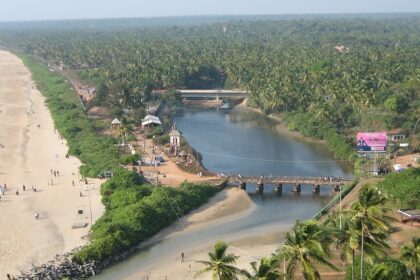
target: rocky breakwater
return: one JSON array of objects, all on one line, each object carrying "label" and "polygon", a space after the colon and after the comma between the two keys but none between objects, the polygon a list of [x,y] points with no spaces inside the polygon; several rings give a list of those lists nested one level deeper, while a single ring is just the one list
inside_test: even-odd
[{"label": "rocky breakwater", "polygon": [[96,261],[92,261],[84,264],[80,264],[74,261],[72,256],[84,247],[82,246],[72,250],[71,252],[60,255],[56,255],[54,259],[42,265],[34,267],[30,270],[14,277],[15,280],[60,280],[66,277],[73,280],[86,279],[97,274],[102,270],[111,264],[123,260],[138,250],[138,246],[129,249],[100,262]]},{"label": "rocky breakwater", "polygon": [[99,272],[100,266],[93,261],[82,265],[75,262],[72,259],[73,254],[82,248],[81,247],[75,249],[71,252],[62,255],[58,255],[52,260],[42,265],[33,268],[28,272],[23,273],[15,277],[14,279],[27,280],[31,280],[52,279],[50,280],[61,279],[67,277],[71,279],[85,279],[94,275]]}]

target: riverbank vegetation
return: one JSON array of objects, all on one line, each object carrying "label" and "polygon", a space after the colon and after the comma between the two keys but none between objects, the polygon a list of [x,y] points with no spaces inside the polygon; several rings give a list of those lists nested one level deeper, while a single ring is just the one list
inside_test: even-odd
[{"label": "riverbank vegetation", "polygon": [[416,235],[404,245],[397,248],[399,254],[391,254],[390,234],[394,231],[392,225],[395,221],[390,212],[394,207],[393,199],[402,197],[402,194],[392,195],[390,186],[397,182],[404,184],[406,176],[420,178],[418,169],[412,169],[399,174],[390,175],[382,182],[375,185],[367,185],[362,188],[356,201],[352,203],[349,209],[339,213],[331,213],[326,220],[317,220],[297,221],[290,232],[286,233],[284,242],[274,254],[262,259],[260,264],[253,263],[251,272],[236,268],[235,261],[240,257],[227,253],[228,245],[222,241],[218,241],[215,246],[214,252],[209,253],[210,260],[201,262],[206,267],[198,273],[212,272],[215,280],[240,279],[239,275],[244,276],[248,279],[294,279],[302,275],[304,279],[321,279],[322,274],[319,269],[327,267],[335,271],[339,270],[338,265],[346,264],[345,273],[342,269],[341,275],[345,274],[345,279],[351,280],[358,279],[380,280],[399,279],[413,279],[420,274],[419,268],[420,260],[420,238]]},{"label": "riverbank vegetation", "polygon": [[131,172],[123,171],[117,174],[102,185],[101,190],[103,197],[103,201],[106,207],[106,212],[95,224],[92,228],[92,243],[87,246],[75,255],[75,259],[81,263],[94,260],[99,261],[109,258],[130,248],[151,237],[160,230],[179,219],[192,210],[207,202],[209,198],[217,192],[217,188],[209,185],[197,185],[189,183],[184,183],[177,189],[166,187],[156,187],[142,183],[142,179],[139,175]]},{"label": "riverbank vegetation", "polygon": [[80,173],[84,176],[94,177],[106,170],[113,170],[117,169],[121,154],[114,145],[114,141],[109,137],[97,137],[96,129],[91,120],[89,120],[81,107],[80,103],[67,81],[60,75],[49,71],[48,67],[25,55],[21,55],[22,60],[31,72],[36,85],[46,99],[46,103],[54,121],[54,125],[60,135],[65,138],[69,147],[69,155],[73,155],[81,160],[83,164],[80,169]]},{"label": "riverbank vegetation", "polygon": [[159,19],[141,20],[95,20],[30,24],[17,24],[7,23],[0,25],[0,43],[38,57],[50,65],[76,73],[81,79],[97,85],[97,91],[92,104],[111,106],[116,113],[131,110],[144,113],[147,100],[153,98],[151,91],[161,89],[186,88],[242,88],[249,92],[249,104],[265,112],[285,115],[291,129],[301,130],[305,135],[326,140],[330,149],[334,150],[337,157],[343,159],[350,158],[356,131],[377,131],[399,128],[412,137],[412,150],[419,150],[418,130],[420,99],[419,62],[417,52],[420,33],[420,16],[416,14],[403,15],[316,17],[298,17],[285,19],[281,17],[231,17],[163,20]]}]

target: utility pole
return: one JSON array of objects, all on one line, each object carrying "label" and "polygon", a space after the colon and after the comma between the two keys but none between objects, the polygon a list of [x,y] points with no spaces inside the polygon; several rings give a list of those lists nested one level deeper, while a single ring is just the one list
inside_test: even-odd
[{"label": "utility pole", "polygon": [[155,165],[156,179],[156,185],[158,185],[159,184],[158,177],[157,162],[156,158],[155,161]]},{"label": "utility pole", "polygon": [[[92,228],[93,223],[92,220],[93,220],[92,217],[92,212],[91,201],[90,188],[89,190],[86,183],[85,186],[85,191],[87,188],[88,192],[89,207],[90,209],[90,223]],[[92,185],[93,187],[93,184]]]},{"label": "utility pole", "polygon": [[195,152],[196,152],[196,157],[197,171],[199,168],[199,157],[197,149]]},{"label": "utility pole", "polygon": [[340,191],[339,196],[339,215],[340,231],[342,228],[342,197],[341,190],[342,192],[341,184],[340,182],[339,187],[339,193]]}]

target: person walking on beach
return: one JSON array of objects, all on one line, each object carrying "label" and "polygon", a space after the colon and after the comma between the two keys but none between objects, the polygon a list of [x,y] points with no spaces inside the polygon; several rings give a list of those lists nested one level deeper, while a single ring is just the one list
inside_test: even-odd
[{"label": "person walking on beach", "polygon": [[57,174],[55,170],[54,171],[53,173],[54,175],[55,178]]},{"label": "person walking on beach", "polygon": [[26,189],[25,185],[23,185],[23,191],[27,190]]},{"label": "person walking on beach", "polygon": [[19,189],[17,187],[16,194],[17,195],[19,195]]},{"label": "person walking on beach", "polygon": [[57,178],[59,175],[59,171],[57,169],[56,174],[57,172]]},{"label": "person walking on beach", "polygon": [[185,262],[184,261],[184,258],[185,256],[183,251],[181,254],[181,263]]}]

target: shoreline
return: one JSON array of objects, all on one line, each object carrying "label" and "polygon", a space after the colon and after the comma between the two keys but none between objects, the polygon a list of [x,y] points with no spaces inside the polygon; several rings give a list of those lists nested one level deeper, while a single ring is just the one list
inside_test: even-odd
[{"label": "shoreline", "polygon": [[303,141],[311,143],[311,142],[315,143],[319,143],[325,145],[325,140],[322,140],[307,136],[305,136],[299,131],[293,131],[289,130],[283,119],[279,116],[276,116],[272,114],[267,115],[263,113],[260,109],[249,107],[247,104],[247,98],[245,98],[244,101],[234,107],[233,109],[246,110],[250,111],[255,113],[266,117],[276,122],[277,122],[276,127],[277,132],[294,138]]},{"label": "shoreline", "polygon": [[[1,102],[0,123],[2,130],[0,141],[5,147],[0,150],[1,155],[0,166],[0,185],[7,184],[7,188],[0,200],[0,208],[2,212],[0,216],[0,224],[5,225],[0,228],[0,276],[8,273],[15,274],[29,269],[33,265],[40,265],[50,260],[57,254],[62,254],[87,243],[86,236],[90,228],[89,199],[89,192],[92,208],[92,218],[93,222],[103,214],[103,206],[100,201],[99,186],[99,181],[91,178],[88,182],[96,187],[85,192],[78,178],[78,169],[81,163],[76,157],[65,158],[68,151],[66,143],[55,130],[50,112],[45,104],[45,97],[37,90],[29,70],[18,57],[7,51],[0,51],[0,98]],[[72,225],[77,222],[88,223],[87,227],[72,230]],[[60,171],[58,177],[50,173],[51,169]],[[83,210],[84,215],[78,215],[78,209]],[[39,219],[35,219],[34,213],[39,214]],[[14,194],[19,189],[19,195]],[[25,184],[26,191],[22,191]],[[32,188],[36,188],[36,193]]]}]

